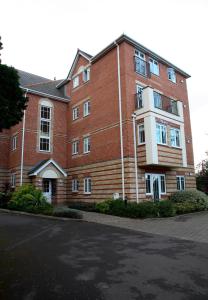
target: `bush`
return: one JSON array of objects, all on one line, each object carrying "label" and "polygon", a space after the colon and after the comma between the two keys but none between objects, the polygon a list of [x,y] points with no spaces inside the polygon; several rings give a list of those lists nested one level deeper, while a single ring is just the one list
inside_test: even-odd
[{"label": "bush", "polygon": [[36,188],[33,185],[29,184],[17,188],[17,189],[12,195],[11,199],[8,203],[8,208],[10,209],[29,212],[34,213],[38,213],[51,214],[53,210],[53,209],[52,205],[47,202],[45,197],[43,195],[42,191]]},{"label": "bush", "polygon": [[71,203],[67,203],[67,206],[70,208],[79,210],[90,211],[96,211],[96,203],[84,202],[69,202]]},{"label": "bush", "polygon": [[190,213],[194,212],[198,210],[196,204],[189,202],[185,202],[183,203],[175,203],[173,204],[176,211],[176,214],[183,214]]},{"label": "bush", "polygon": [[79,211],[69,208],[65,206],[59,206],[55,207],[53,211],[53,215],[59,217],[64,217],[69,218],[82,219],[82,215]]},{"label": "bush", "polygon": [[167,200],[163,201],[161,201],[157,203],[159,215],[161,217],[170,217],[175,216],[176,212],[176,209],[171,201]]},{"label": "bush", "polygon": [[11,198],[11,193],[7,191],[8,192],[0,192],[0,208],[7,208],[8,203]]},{"label": "bush", "polygon": [[126,206],[124,200],[106,200],[106,201],[99,203],[96,204],[96,211],[102,213],[125,217],[136,218],[154,217],[158,216],[158,209],[156,204],[152,202],[148,201],[139,203],[140,204],[128,202]]},{"label": "bush", "polygon": [[170,200],[174,203],[184,203],[188,202],[196,205],[196,210],[204,210],[208,209],[208,196],[202,192],[197,190],[191,190],[189,191],[179,191],[175,193],[170,196]]}]

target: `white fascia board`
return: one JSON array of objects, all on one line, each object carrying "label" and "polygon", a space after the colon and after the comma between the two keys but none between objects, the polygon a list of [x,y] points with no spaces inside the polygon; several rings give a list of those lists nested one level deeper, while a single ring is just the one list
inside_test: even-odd
[{"label": "white fascia board", "polygon": [[37,176],[38,174],[39,173],[51,163],[57,168],[60,172],[61,173],[66,177],[67,177],[67,173],[52,159],[49,160],[38,169],[36,171],[29,175],[30,176]]}]

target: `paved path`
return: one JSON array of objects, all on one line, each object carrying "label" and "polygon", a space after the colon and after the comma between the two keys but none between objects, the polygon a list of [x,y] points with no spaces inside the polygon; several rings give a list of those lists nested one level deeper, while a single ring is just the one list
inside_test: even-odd
[{"label": "paved path", "polygon": [[[0,300],[116,300],[204,300],[208,300],[208,244],[195,242],[147,233],[134,231],[90,222],[64,221],[21,215],[0,212]],[[144,224],[143,220],[135,223]]]},{"label": "paved path", "polygon": [[150,233],[157,234],[189,240],[208,243],[208,212],[203,212],[191,214],[169,218],[165,218],[145,219],[144,220],[138,219],[133,219],[123,218],[101,214],[88,212],[83,212],[83,216],[86,221],[109,225],[124,228]]}]

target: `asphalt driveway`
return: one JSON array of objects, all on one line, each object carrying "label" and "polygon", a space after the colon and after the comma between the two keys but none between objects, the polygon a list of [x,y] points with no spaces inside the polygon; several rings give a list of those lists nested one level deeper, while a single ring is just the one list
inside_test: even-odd
[{"label": "asphalt driveway", "polygon": [[11,215],[6,213],[0,213],[0,300],[10,299],[41,300],[65,299],[69,300],[80,299],[86,300],[103,299],[116,300],[145,299],[149,300],[154,299],[177,299],[192,300],[208,299],[208,244],[141,232],[99,224],[79,221],[62,221],[26,216]]}]

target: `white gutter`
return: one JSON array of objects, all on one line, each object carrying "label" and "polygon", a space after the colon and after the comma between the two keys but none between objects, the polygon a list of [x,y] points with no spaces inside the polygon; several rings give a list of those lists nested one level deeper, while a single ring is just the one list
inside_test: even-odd
[{"label": "white gutter", "polygon": [[29,88],[27,88],[20,86],[25,92],[26,90],[26,93],[31,92],[31,93],[46,97],[51,98],[55,100],[59,100],[67,103],[71,100],[69,99],[64,98],[57,96],[51,95],[46,93],[37,91]]},{"label": "white gutter", "polygon": [[135,123],[136,118],[136,114],[132,114],[133,126],[133,132],[134,148],[134,155],[135,171],[135,179],[136,195],[136,200],[137,204],[139,202],[138,189],[138,179],[137,162],[137,149],[136,132],[136,121]]},{"label": "white gutter", "polygon": [[121,86],[120,69],[120,58],[119,45],[115,42],[114,42],[117,47],[117,60],[118,78],[118,91],[119,109],[120,127],[120,142],[121,158],[122,176],[122,199],[125,200],[125,193],[124,170],[124,159],[123,142],[123,135],[122,118],[122,103],[121,90]]},{"label": "white gutter", "polygon": [[[24,157],[24,148],[25,132],[25,124],[26,110],[24,110],[23,120],[22,133],[22,137],[21,152],[21,163],[20,178],[20,186],[22,186],[23,182],[23,173]],[[26,98],[28,90],[26,90],[25,97]]]}]

